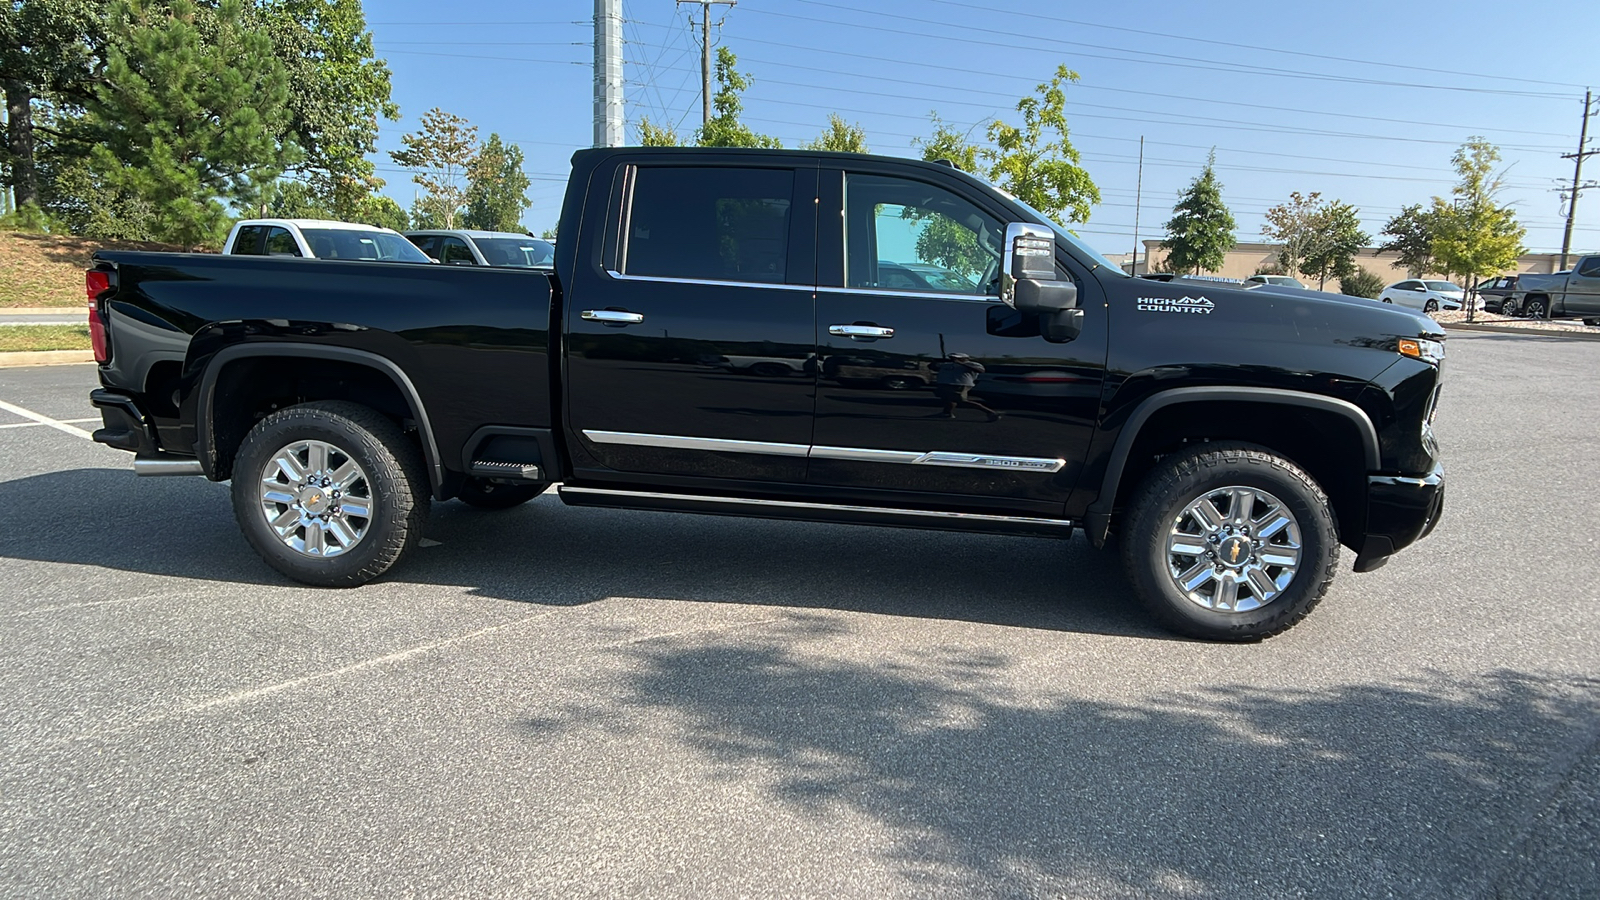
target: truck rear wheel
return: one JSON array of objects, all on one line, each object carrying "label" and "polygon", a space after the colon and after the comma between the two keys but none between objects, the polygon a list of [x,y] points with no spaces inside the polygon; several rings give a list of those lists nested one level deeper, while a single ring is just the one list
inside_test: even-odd
[{"label": "truck rear wheel", "polygon": [[318,586],[353,588],[383,574],[421,539],[430,499],[422,454],[393,421],[370,408],[350,402],[330,401],[291,406],[264,417],[246,436],[235,459],[232,495],[235,517],[250,544],[270,566],[293,580]]},{"label": "truck rear wheel", "polygon": [[1160,623],[1174,631],[1197,638],[1225,641],[1258,640],[1283,632],[1303,619],[1318,604],[1332,580],[1339,555],[1336,525],[1328,498],[1310,476],[1288,461],[1257,445],[1201,444],[1167,457],[1146,478],[1137,492],[1121,545],[1128,575],[1141,602]]}]

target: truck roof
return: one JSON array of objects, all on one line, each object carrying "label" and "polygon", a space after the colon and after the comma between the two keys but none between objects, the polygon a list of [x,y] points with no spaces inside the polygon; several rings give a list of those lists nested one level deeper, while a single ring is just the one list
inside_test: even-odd
[{"label": "truck roof", "polygon": [[389,232],[388,228],[358,223],[352,223],[334,220],[275,218],[241,219],[235,226],[260,225],[286,225],[301,228],[317,228],[341,230],[384,231]]}]

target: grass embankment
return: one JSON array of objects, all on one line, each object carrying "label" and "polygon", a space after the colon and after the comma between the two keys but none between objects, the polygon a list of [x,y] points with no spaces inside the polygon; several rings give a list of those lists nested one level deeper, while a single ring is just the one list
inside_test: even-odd
[{"label": "grass embankment", "polygon": [[136,242],[96,241],[72,236],[0,231],[0,307],[82,307],[85,303],[83,270],[90,266],[93,253],[98,249],[174,250],[171,246]]},{"label": "grass embankment", "polygon": [[87,325],[20,325],[8,326],[0,325],[0,352],[63,350],[91,350],[91,342]]}]

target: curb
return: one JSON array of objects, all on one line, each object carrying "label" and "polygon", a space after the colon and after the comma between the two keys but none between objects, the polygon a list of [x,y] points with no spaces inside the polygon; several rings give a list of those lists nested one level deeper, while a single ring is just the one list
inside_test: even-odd
[{"label": "curb", "polygon": [[87,350],[56,350],[54,351],[16,351],[0,352],[0,368],[73,364],[94,363],[93,351]]},{"label": "curb", "polygon": [[1549,338],[1587,340],[1594,341],[1600,340],[1600,330],[1588,331],[1573,331],[1551,330],[1478,324],[1450,323],[1441,325],[1446,329],[1466,332],[1529,335]]},{"label": "curb", "polygon": [[39,316],[72,315],[82,318],[86,316],[85,307],[74,305],[72,306],[40,307],[0,307],[0,318],[7,316]]}]

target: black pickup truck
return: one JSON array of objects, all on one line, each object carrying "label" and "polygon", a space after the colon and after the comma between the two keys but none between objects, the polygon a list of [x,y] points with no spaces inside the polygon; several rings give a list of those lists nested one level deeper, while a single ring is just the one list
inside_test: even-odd
[{"label": "black pickup truck", "polygon": [[1245,640],[1276,634],[1302,619],[1327,591],[1343,543],[1366,572],[1433,529],[1443,504],[1443,472],[1432,431],[1445,335],[1429,318],[1359,299],[1308,291],[1131,278],[1029,206],[946,164],[820,152],[623,148],[575,153],[553,271],[103,251],[87,277],[104,423],[95,440],[133,452],[136,472],[231,479],[234,514],[247,539],[276,570],[311,585],[359,585],[387,571],[421,538],[430,501],[460,500],[489,510],[523,503],[558,481],[565,504],[1059,537],[1081,528],[1097,547],[1116,537],[1135,593],[1165,626],[1206,639]]}]

